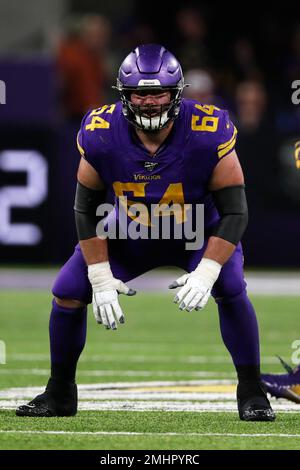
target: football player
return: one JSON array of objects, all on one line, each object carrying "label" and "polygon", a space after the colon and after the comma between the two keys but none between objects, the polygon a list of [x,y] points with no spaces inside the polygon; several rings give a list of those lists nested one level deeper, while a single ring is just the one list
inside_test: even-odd
[{"label": "football player", "polygon": [[294,369],[290,366],[282,359],[278,357],[281,363],[286,371],[286,374],[261,374],[261,378],[265,386],[268,393],[272,396],[276,398],[284,398],[295,403],[300,404],[300,364],[294,368]]},{"label": "football player", "polygon": [[[259,335],[255,311],[247,295],[243,272],[243,255],[240,241],[247,224],[248,217],[243,175],[235,149],[237,131],[226,111],[191,100],[182,99],[184,80],[181,67],[175,56],[160,45],[148,44],[138,47],[126,57],[119,70],[116,87],[121,101],[88,112],[83,119],[77,140],[81,157],[75,203],[75,216],[79,241],[72,256],[62,268],[54,284],[53,291],[54,298],[50,320],[51,375],[44,393],[17,409],[17,416],[74,416],[77,410],[76,365],[85,343],[87,304],[92,303],[96,321],[108,329],[115,330],[118,323],[124,323],[124,315],[118,300],[119,294],[132,295],[136,292],[126,286],[126,282],[158,266],[173,265],[182,268],[186,273],[173,282],[169,288],[179,288],[174,300],[182,311],[202,310],[212,294],[218,306],[222,338],[232,358],[238,376],[237,401],[240,419],[250,421],[273,421],[275,417],[260,379]],[[115,197],[128,196],[128,205],[133,203],[194,205],[201,202],[205,209],[205,243],[199,250],[185,250],[185,239],[104,239],[96,234],[96,207],[107,198],[107,191]],[[180,224],[184,219],[184,214],[177,214]]]}]

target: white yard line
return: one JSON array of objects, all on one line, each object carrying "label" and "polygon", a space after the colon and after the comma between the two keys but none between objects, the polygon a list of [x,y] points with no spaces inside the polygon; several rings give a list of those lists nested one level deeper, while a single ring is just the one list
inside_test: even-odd
[{"label": "white yard line", "polygon": [[[237,413],[237,405],[235,401],[221,401],[215,402],[211,401],[195,402],[173,401],[130,401],[126,400],[88,401],[84,401],[80,400],[77,408],[81,411],[109,411],[142,412],[149,411],[178,412],[191,412],[195,413],[216,412],[226,412]],[[286,402],[276,402],[272,404],[274,411],[285,413],[300,413],[299,405]],[[11,410],[23,404],[27,400],[14,399],[9,400],[0,400],[0,409],[5,410]]]},{"label": "white yard line", "polygon": [[[80,392],[80,400],[83,404],[87,400],[92,400],[92,404],[98,400],[113,400],[117,399],[122,400],[146,400],[152,402],[158,399],[163,400],[196,400],[200,401],[207,400],[212,402],[221,400],[224,401],[231,401],[235,400],[235,393],[226,393],[228,394],[220,393],[171,393],[156,392],[142,393],[137,393],[121,391],[111,391],[108,393],[101,391],[100,393],[84,392]],[[29,393],[23,394],[18,396],[11,394],[11,396],[2,394],[0,396],[0,400],[4,400],[12,398],[15,399],[30,400],[33,396]],[[298,404],[298,408],[300,412],[300,408]]]},{"label": "white yard line", "polygon": [[[164,355],[159,356],[147,355],[126,355],[126,357],[121,356],[118,352],[113,352],[108,355],[98,355],[84,356],[80,359],[80,363],[89,362],[113,361],[131,363],[142,363],[146,362],[155,363],[167,362],[174,363],[174,356]],[[185,364],[198,364],[231,364],[232,361],[229,355],[214,355],[213,356],[205,355],[179,356],[175,359],[178,363]],[[49,355],[45,354],[25,353],[19,353],[15,354],[8,354],[7,362],[14,361],[26,362],[43,361],[49,361]],[[267,364],[279,364],[278,358],[274,356],[261,356],[261,362]],[[0,372],[4,368],[0,367]]]},{"label": "white yard line", "polygon": [[255,437],[259,438],[264,437],[300,438],[300,434],[271,433],[210,433],[212,432],[203,433],[189,432],[191,433],[168,432],[137,432],[115,431],[79,431],[41,430],[0,430],[0,433],[5,434],[35,434],[58,435],[69,435],[74,436],[78,435],[93,436],[153,436],[159,436],[202,437],[251,437],[249,438]]},{"label": "white yard line", "polygon": [[[237,408],[235,396],[235,383],[229,380],[205,380],[142,381],[138,382],[117,382],[79,385],[79,410],[118,411],[169,411],[210,412],[236,412]],[[35,396],[43,391],[43,387],[18,387],[0,390],[0,409],[12,409],[31,400]],[[283,400],[272,400],[274,409],[283,412],[300,412],[299,405]]]},{"label": "white yard line", "polygon": [[[228,372],[190,371],[159,371],[121,370],[78,370],[77,374],[78,376],[87,377],[125,377],[174,377],[222,377],[235,378],[237,374]],[[50,373],[50,369],[41,369],[37,368],[33,369],[16,369],[0,368],[0,375],[25,375],[48,376]]]},{"label": "white yard line", "polygon": [[[175,386],[190,385],[188,386],[197,385],[218,385],[231,384],[234,382],[230,379],[224,380],[215,379],[213,380],[207,379],[205,380],[190,380],[156,381],[144,381],[132,382],[128,381],[116,382],[92,383],[93,384],[79,384],[78,387],[81,390],[89,390],[96,389],[94,390],[111,389],[130,388],[134,387],[138,388],[148,386]],[[12,387],[8,389],[4,390],[0,390],[0,395],[3,391],[10,390],[15,391],[24,390],[39,391],[41,387],[36,386],[34,387]]]}]

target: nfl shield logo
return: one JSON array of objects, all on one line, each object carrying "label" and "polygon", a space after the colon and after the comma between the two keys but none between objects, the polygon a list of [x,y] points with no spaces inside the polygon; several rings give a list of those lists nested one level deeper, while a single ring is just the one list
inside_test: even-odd
[{"label": "nfl shield logo", "polygon": [[145,162],[144,163],[144,168],[148,170],[149,171],[153,171],[153,170],[157,165],[159,163],[155,162],[151,162],[147,161]]}]

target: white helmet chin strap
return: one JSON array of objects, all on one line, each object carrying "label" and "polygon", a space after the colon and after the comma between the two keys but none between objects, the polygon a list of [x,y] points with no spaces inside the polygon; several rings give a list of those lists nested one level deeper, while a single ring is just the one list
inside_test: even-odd
[{"label": "white helmet chin strap", "polygon": [[140,125],[142,125],[145,130],[158,130],[167,122],[168,118],[168,111],[166,111],[160,116],[155,116],[150,119],[150,118],[144,116],[140,116],[135,114],[135,118],[136,122]]}]

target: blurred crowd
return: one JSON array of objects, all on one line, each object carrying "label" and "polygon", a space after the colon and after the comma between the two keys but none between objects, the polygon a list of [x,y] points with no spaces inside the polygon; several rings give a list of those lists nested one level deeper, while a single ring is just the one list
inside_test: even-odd
[{"label": "blurred crowd", "polygon": [[300,107],[291,104],[291,82],[300,77],[300,20],[293,25],[288,33],[278,41],[275,19],[270,22],[263,40],[255,40],[255,24],[251,36],[237,28],[234,35],[231,30],[225,36],[226,28],[220,29],[217,23],[209,21],[210,17],[195,5],[188,5],[177,9],[167,24],[151,17],[151,9],[141,14],[137,11],[136,18],[125,19],[123,24],[114,25],[107,17],[99,14],[71,15],[64,24],[56,47],[61,111],[67,119],[79,121],[87,109],[119,99],[110,87],[115,81],[118,67],[125,56],[138,44],[153,42],[162,43],[174,53],[182,64],[186,83],[191,84],[185,91],[185,97],[196,99],[203,103],[214,104],[228,110],[239,131],[238,150],[246,178],[250,203],[257,210],[263,210],[278,200],[278,204],[287,199],[298,204],[300,199],[288,186],[284,185],[282,191],[278,191],[282,175],[288,176],[294,169],[291,164],[291,150],[281,144],[300,135]]},{"label": "blurred crowd", "polygon": [[[193,6],[186,6],[175,11],[173,20],[163,27],[157,22],[152,25],[153,19],[146,22],[145,18],[133,17],[125,18],[123,24],[115,24],[105,16],[98,14],[74,14],[69,16],[62,26],[61,32],[56,41],[55,53],[57,57],[64,109],[67,115],[82,114],[88,106],[112,99],[111,85],[115,82],[118,67],[126,55],[139,44],[153,42],[161,43],[175,54],[181,63],[184,71],[186,82],[192,84],[187,91],[188,96],[210,103],[218,104],[238,114],[243,113],[241,119],[245,127],[256,127],[256,122],[261,120],[265,112],[289,107],[291,100],[291,82],[300,77],[300,18],[291,29],[289,37],[281,36],[280,48],[276,49],[275,39],[269,35],[264,42],[254,41],[255,25],[253,26],[252,37],[237,31],[235,35],[224,36],[224,31],[217,28],[210,30],[209,23],[200,8]],[[279,116],[277,124],[282,130],[299,131],[300,117],[295,108],[295,117],[282,124]],[[251,116],[245,117],[244,112],[247,99],[252,102]],[[257,101],[258,108],[256,112],[254,102]]]},{"label": "blurred crowd", "polygon": [[300,140],[300,104],[292,103],[292,83],[300,79],[300,15],[296,4],[272,4],[272,10],[261,2],[260,8],[252,4],[217,2],[210,0],[173,0],[162,7],[160,1],[118,0],[109,3],[98,0],[28,0],[22,3],[17,0],[3,0],[1,4],[0,27],[0,78],[8,82],[8,106],[1,107],[0,122],[2,148],[10,147],[18,133],[17,147],[36,148],[49,160],[51,171],[49,200],[57,212],[56,197],[63,191],[63,203],[59,204],[59,217],[64,220],[63,242],[53,244],[53,252],[51,256],[61,260],[69,250],[70,240],[76,241],[73,213],[73,204],[79,157],[76,147],[76,137],[82,117],[89,109],[112,103],[120,98],[113,89],[120,64],[138,44],[153,43],[161,44],[174,53],[182,65],[186,82],[191,85],[185,89],[185,97],[226,109],[238,130],[237,151],[244,171],[250,219],[246,233],[245,256],[257,265],[294,265],[300,262],[294,248],[300,236],[300,173],[295,164],[295,143]]},{"label": "blurred crowd", "polygon": [[[293,156],[293,144],[300,139],[300,106],[292,103],[292,82],[300,79],[300,17],[296,7],[275,5],[267,11],[240,4],[230,6],[225,2],[186,0],[175,0],[166,8],[162,9],[156,0],[147,3],[136,0],[117,0],[112,4],[105,5],[97,0],[39,0],[29,0],[23,7],[24,23],[15,16],[13,6],[17,4],[17,0],[5,0],[6,12],[0,20],[0,55],[40,56],[42,61],[45,55],[54,65],[56,80],[56,111],[58,127],[65,125],[75,132],[88,109],[111,103],[119,98],[111,86],[115,83],[119,65],[129,52],[139,44],[156,42],[163,45],[176,55],[183,67],[186,82],[191,85],[184,90],[186,97],[227,109],[239,132],[237,149],[245,172],[249,198],[252,206],[262,211],[267,206],[295,204],[298,209],[300,203],[300,193],[296,189],[300,183],[300,171],[295,172],[295,162]],[[9,23],[13,24],[9,45]],[[34,22],[34,11],[38,19]]]}]

